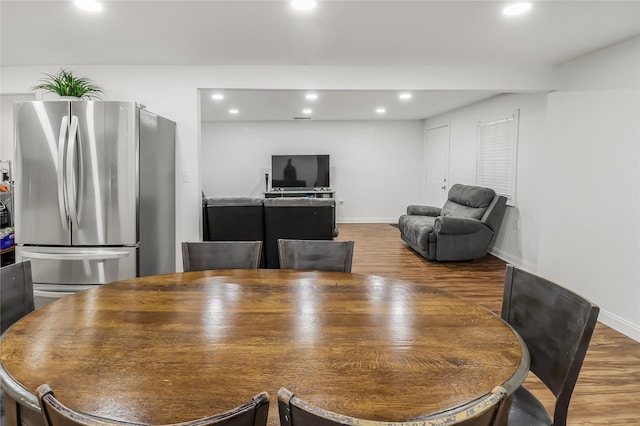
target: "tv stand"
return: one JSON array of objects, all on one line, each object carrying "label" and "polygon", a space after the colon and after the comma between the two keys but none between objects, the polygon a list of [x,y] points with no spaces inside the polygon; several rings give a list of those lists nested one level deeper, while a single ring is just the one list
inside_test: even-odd
[{"label": "tv stand", "polygon": [[322,198],[335,198],[335,191],[329,188],[312,188],[308,189],[300,188],[275,188],[263,193],[266,198],[291,197]]}]

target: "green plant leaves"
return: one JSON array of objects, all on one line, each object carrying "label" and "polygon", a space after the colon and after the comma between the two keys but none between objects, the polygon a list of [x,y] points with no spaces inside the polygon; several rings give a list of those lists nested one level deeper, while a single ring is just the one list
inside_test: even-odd
[{"label": "green plant leaves", "polygon": [[95,85],[92,81],[85,77],[76,77],[73,72],[62,68],[57,75],[45,74],[46,78],[40,79],[41,83],[31,88],[31,90],[36,90],[40,89],[48,92],[55,93],[61,96],[71,96],[81,98],[94,99],[92,98],[100,99],[100,96],[103,92],[101,88]]}]

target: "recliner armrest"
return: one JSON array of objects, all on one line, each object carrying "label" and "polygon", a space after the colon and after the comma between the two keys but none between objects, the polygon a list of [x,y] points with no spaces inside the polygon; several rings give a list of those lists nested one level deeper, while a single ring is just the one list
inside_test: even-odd
[{"label": "recliner armrest", "polygon": [[407,215],[411,215],[432,216],[433,217],[439,216],[441,212],[441,208],[431,206],[413,205],[409,205],[407,208]]},{"label": "recliner armrest", "polygon": [[440,216],[435,219],[434,226],[434,230],[436,234],[451,235],[457,235],[472,234],[485,229],[489,228],[479,220],[471,218],[465,218],[450,216]]}]

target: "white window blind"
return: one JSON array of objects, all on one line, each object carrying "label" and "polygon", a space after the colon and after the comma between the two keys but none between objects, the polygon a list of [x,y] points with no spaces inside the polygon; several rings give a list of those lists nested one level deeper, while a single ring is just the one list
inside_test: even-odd
[{"label": "white window blind", "polygon": [[516,157],[519,114],[517,110],[515,113],[490,121],[478,123],[478,144],[477,157],[476,180],[477,185],[491,188],[495,190],[497,194],[502,195],[508,198],[507,204],[514,205],[515,201]]}]

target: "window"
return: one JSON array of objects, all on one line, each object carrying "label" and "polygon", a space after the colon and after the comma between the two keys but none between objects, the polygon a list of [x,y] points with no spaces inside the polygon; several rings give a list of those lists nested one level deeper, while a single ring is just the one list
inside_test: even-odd
[{"label": "window", "polygon": [[518,109],[512,114],[490,121],[478,123],[477,135],[478,145],[477,154],[476,185],[493,188],[498,195],[507,197],[507,205],[515,205],[515,197],[516,159],[519,113]]}]

